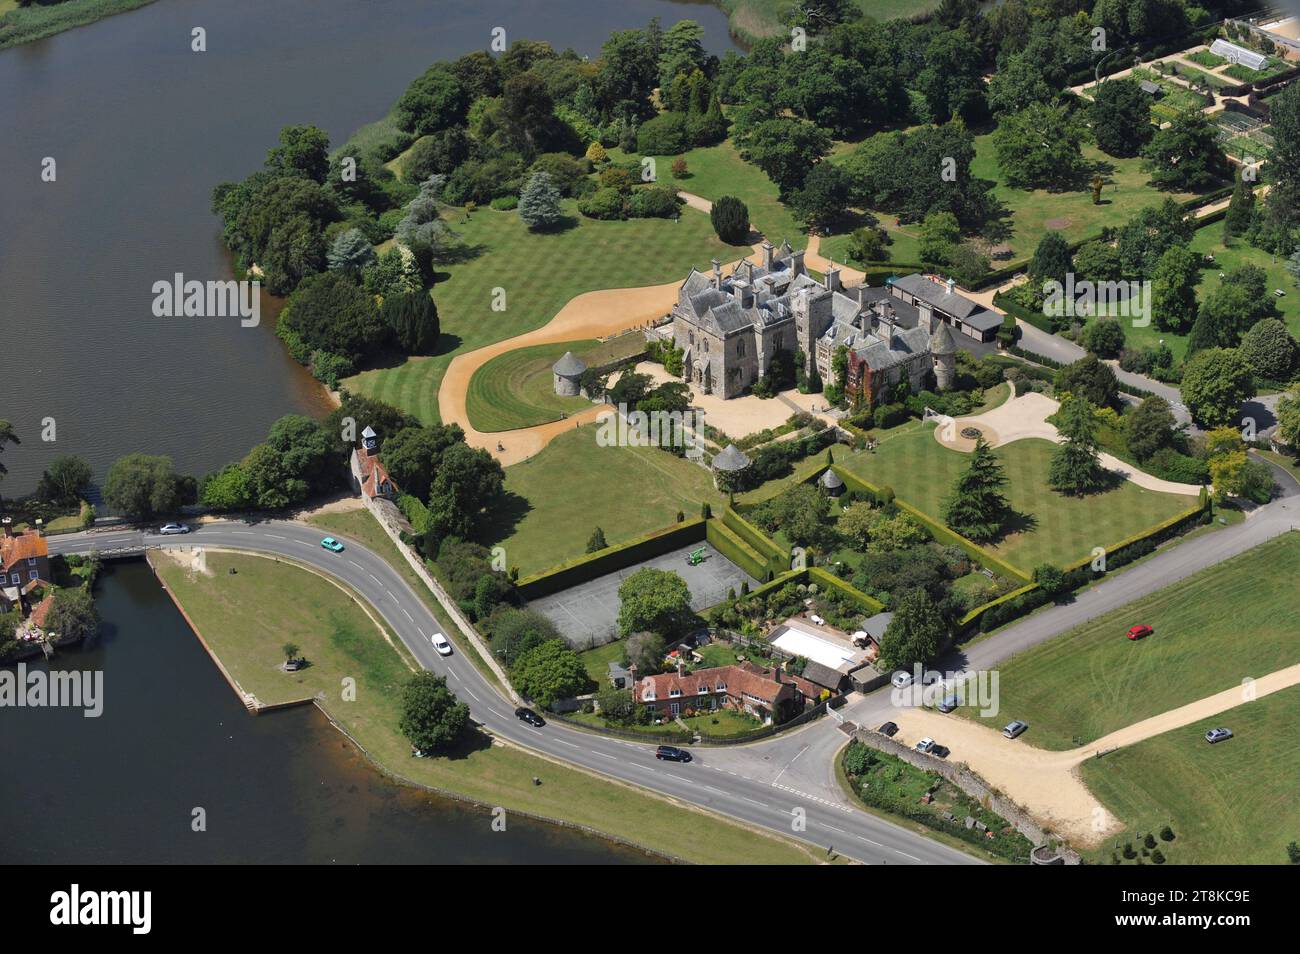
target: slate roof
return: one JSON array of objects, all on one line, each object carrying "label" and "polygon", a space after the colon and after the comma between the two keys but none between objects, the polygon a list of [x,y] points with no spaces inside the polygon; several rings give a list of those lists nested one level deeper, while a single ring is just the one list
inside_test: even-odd
[{"label": "slate roof", "polygon": [[587,366],[570,351],[566,351],[564,355],[553,365],[553,372],[564,377],[578,377],[587,370]]},{"label": "slate roof", "polygon": [[737,448],[735,444],[729,444],[725,449],[713,457],[712,464],[714,469],[729,471],[739,471],[750,464],[750,458]]},{"label": "slate roof", "polygon": [[802,678],[820,687],[834,691],[839,691],[843,683],[847,678],[846,674],[813,660],[808,660],[803,670]]},{"label": "slate roof", "polygon": [[895,334],[891,345],[887,330],[881,329],[880,336],[864,346],[856,350],[857,355],[874,371],[884,370],[913,357],[928,352],[929,336],[925,328],[918,327]]},{"label": "slate roof", "polygon": [[954,291],[949,292],[946,284],[938,282],[922,274],[917,273],[893,279],[893,284],[898,287],[947,314],[964,320],[981,309],[979,304]]},{"label": "slate roof", "polygon": [[950,325],[945,322],[940,322],[938,327],[931,339],[930,348],[932,354],[941,355],[955,354],[957,347]]},{"label": "slate roof", "polygon": [[828,468],[820,479],[820,484],[827,489],[836,489],[843,486],[843,481],[833,470]]}]

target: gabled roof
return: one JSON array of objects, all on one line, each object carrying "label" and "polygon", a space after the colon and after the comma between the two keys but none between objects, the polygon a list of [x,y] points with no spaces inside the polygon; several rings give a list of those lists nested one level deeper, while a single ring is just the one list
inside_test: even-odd
[{"label": "gabled roof", "polygon": [[949,315],[963,319],[981,309],[979,304],[954,291],[950,292],[946,283],[938,281],[926,275],[917,273],[894,279],[893,284]]},{"label": "gabled roof", "polygon": [[0,537],[0,563],[6,571],[26,559],[48,557],[48,542],[37,530],[23,530],[12,536]]},{"label": "gabled roof", "polygon": [[846,674],[814,660],[808,660],[803,668],[802,678],[809,681],[817,686],[834,691],[838,691],[843,683],[848,678]]},{"label": "gabled roof", "polygon": [[930,336],[924,328],[919,327],[896,333],[891,341],[886,330],[879,331],[880,337],[861,347],[854,353],[874,371],[886,369],[928,350]]},{"label": "gabled roof", "polygon": [[54,593],[50,591],[31,611],[30,616],[30,620],[33,625],[41,629],[45,628],[47,616],[54,603]]}]

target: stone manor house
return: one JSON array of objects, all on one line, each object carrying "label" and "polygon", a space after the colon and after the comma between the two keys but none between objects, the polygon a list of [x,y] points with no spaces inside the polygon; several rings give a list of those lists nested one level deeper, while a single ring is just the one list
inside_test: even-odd
[{"label": "stone manor house", "polygon": [[779,351],[802,352],[809,370],[815,365],[824,383],[833,382],[832,359],[839,346],[848,348],[847,388],[874,403],[887,398],[905,376],[913,391],[921,389],[932,369],[940,390],[952,386],[958,340],[991,341],[1002,318],[955,292],[952,284],[931,276],[911,275],[890,282],[884,287],[842,287],[839,269],[832,265],[823,284],[806,272],[803,251],[795,252],[787,242],[778,250],[764,242],[762,265],[743,260],[727,278],[715,259],[711,275],[693,269],[682,285],[671,314],[674,343],[684,351],[683,381],[727,399],[739,396],[768,374],[774,357]]}]

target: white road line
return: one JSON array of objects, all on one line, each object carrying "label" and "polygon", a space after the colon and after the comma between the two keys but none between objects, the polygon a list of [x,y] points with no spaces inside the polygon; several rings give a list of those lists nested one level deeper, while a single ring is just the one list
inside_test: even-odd
[{"label": "white road line", "polygon": [[766,808],[770,808],[770,806],[760,801],[750,798],[744,796],[740,796],[743,800],[755,805]]},{"label": "white road line", "polygon": [[575,744],[562,739],[556,738],[554,741],[572,748],[576,749],[581,748]]},{"label": "white road line", "polygon": [[378,578],[373,575],[368,573],[370,577],[376,584],[380,584],[381,582]]},{"label": "white road line", "polygon": [[348,561],[350,564],[358,569],[362,569],[361,565],[349,559]]},{"label": "white road line", "polygon": [[468,692],[470,696],[474,698],[476,702],[481,702],[477,696],[472,689],[467,686],[465,691]]},{"label": "white road line", "polygon": [[919,863],[921,862],[921,859],[900,850],[894,849],[895,853],[903,856]]},{"label": "white road line", "polygon": [[414,621],[410,613],[402,606],[402,611],[409,621]]},{"label": "white road line", "polygon": [[591,754],[601,757],[616,761],[618,760],[615,756],[595,750],[586,750]]}]

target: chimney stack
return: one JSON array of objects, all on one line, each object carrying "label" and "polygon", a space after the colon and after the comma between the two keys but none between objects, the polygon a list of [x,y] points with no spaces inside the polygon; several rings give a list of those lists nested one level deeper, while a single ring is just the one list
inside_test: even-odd
[{"label": "chimney stack", "polygon": [[796,276],[805,272],[804,259],[804,250],[800,250],[792,253],[792,274]]},{"label": "chimney stack", "polygon": [[826,272],[826,280],[827,288],[833,292],[841,291],[840,271],[831,260],[828,268]]},{"label": "chimney stack", "polygon": [[3,518],[3,532],[6,537],[13,537],[13,522],[12,517],[7,516]]},{"label": "chimney stack", "polygon": [[715,289],[721,289],[722,280],[721,269],[721,262],[715,258],[712,261],[714,285]]},{"label": "chimney stack", "polygon": [[34,522],[35,531],[37,536],[42,536],[43,524],[44,523],[43,518],[37,517]]},{"label": "chimney stack", "polygon": [[762,261],[764,269],[768,272],[772,270],[774,246],[770,242],[765,240],[762,245],[762,251],[763,257]]},{"label": "chimney stack", "polygon": [[676,663],[677,673],[679,678],[684,677],[685,661],[679,653]]}]

